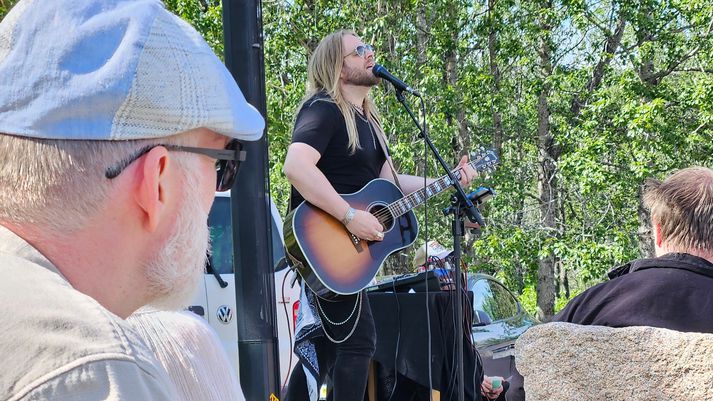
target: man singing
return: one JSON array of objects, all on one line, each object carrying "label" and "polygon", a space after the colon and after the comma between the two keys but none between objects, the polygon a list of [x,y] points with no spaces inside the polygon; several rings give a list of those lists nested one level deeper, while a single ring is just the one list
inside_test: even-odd
[{"label": "man singing", "polygon": [[[375,105],[368,95],[371,88],[381,81],[371,72],[374,65],[374,48],[365,43],[352,31],[342,30],[329,35],[320,42],[309,61],[307,93],[298,111],[293,132],[292,143],[288,149],[283,170],[292,186],[290,207],[295,208],[305,199],[343,223],[347,230],[360,239],[371,241],[382,241],[384,228],[373,215],[365,211],[353,209],[339,194],[356,192],[373,179],[384,178],[398,183],[404,193],[410,193],[423,187],[425,178],[400,174],[395,178],[391,168],[389,154],[381,143],[385,138],[378,122],[378,115]],[[303,283],[303,294],[300,306],[301,322],[308,322],[298,328],[295,351],[301,359],[290,380],[287,395],[287,401],[316,400],[318,389],[331,369],[332,387],[331,399],[342,401],[362,401],[365,392],[369,362],[375,350],[376,334],[368,299],[363,292],[328,301],[318,298]],[[464,155],[458,166],[461,170],[461,185],[468,185],[476,175]]]}]

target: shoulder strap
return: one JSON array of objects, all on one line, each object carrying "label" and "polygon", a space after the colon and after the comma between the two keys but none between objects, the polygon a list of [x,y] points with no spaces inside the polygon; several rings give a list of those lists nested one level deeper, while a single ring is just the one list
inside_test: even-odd
[{"label": "shoulder strap", "polygon": [[370,119],[369,117],[369,122],[372,126],[378,139],[392,173],[395,183],[399,189],[403,192],[403,190],[399,182],[398,175],[393,165],[390,155],[386,146],[385,139],[385,134],[383,129],[379,121],[374,117],[372,115]]}]

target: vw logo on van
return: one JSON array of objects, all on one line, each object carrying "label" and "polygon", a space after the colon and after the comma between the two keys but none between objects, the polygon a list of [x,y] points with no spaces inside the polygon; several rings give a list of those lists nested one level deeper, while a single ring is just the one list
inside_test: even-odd
[{"label": "vw logo on van", "polygon": [[217,313],[216,313],[218,320],[224,324],[228,324],[232,319],[233,315],[233,311],[230,307],[226,305],[222,305],[217,309]]}]

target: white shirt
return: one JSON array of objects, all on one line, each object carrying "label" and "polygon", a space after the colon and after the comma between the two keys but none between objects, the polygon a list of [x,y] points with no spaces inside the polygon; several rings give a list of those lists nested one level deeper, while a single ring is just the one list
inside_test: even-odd
[{"label": "white shirt", "polygon": [[110,312],[92,298],[74,289],[48,259],[17,235],[0,225],[0,336],[0,399],[9,401],[48,400],[56,401],[65,400],[176,400],[176,391],[165,372],[143,341],[124,320]]}]

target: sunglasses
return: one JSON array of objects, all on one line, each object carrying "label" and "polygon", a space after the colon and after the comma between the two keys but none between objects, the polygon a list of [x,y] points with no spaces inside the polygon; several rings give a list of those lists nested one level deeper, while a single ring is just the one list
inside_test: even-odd
[{"label": "sunglasses", "polygon": [[343,57],[345,58],[355,54],[359,56],[360,57],[364,58],[369,52],[374,53],[374,49],[372,45],[365,44],[357,46],[352,52]]},{"label": "sunglasses", "polygon": [[167,144],[160,144],[148,146],[141,149],[131,157],[120,162],[115,166],[107,168],[105,172],[105,178],[110,179],[118,177],[127,167],[154,148],[161,145],[170,151],[179,151],[200,154],[216,159],[215,163],[217,176],[216,191],[221,192],[229,190],[233,185],[237,176],[240,165],[246,158],[246,151],[242,150],[242,144],[238,141],[234,139],[228,142],[224,149],[218,149],[191,147]]}]

